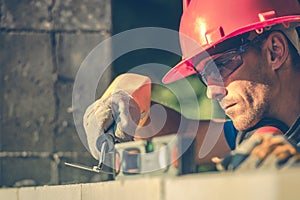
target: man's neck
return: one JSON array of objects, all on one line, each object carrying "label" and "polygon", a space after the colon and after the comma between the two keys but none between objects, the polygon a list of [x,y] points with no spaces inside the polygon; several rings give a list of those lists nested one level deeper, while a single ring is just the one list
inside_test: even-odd
[{"label": "man's neck", "polygon": [[278,87],[274,88],[275,93],[274,94],[269,115],[269,117],[273,117],[283,122],[290,127],[294,122],[300,114],[300,84],[298,83],[300,79],[300,72],[293,70],[286,70],[280,77],[277,83],[279,84]]},{"label": "man's neck", "polygon": [[300,114],[300,84],[296,82],[300,81],[300,76],[296,77],[298,78],[292,79],[294,81],[290,81],[290,84],[283,90],[283,94],[279,96],[278,109],[277,115],[278,119],[282,121],[288,125],[289,126],[291,126]]}]

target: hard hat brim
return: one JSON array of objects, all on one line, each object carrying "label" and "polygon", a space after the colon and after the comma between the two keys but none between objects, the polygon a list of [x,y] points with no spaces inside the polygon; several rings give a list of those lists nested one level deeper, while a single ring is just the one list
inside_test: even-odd
[{"label": "hard hat brim", "polygon": [[263,30],[267,27],[271,27],[273,25],[280,24],[284,24],[288,25],[288,23],[293,22],[300,22],[300,15],[295,15],[291,16],[287,16],[275,18],[256,23],[251,24],[247,26],[242,27],[225,36],[219,40],[213,43],[206,45],[205,46],[205,47],[200,49],[197,54],[191,56],[185,59],[184,59],[175,66],[163,77],[162,81],[164,84],[168,84],[179,80],[197,73],[194,68],[193,65],[209,55],[207,51],[211,48],[226,40],[242,34],[245,33],[256,30],[257,31]]}]

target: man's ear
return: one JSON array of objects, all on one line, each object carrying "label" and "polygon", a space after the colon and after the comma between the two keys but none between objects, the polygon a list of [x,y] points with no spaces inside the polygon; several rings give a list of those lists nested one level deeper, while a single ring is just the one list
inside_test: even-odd
[{"label": "man's ear", "polygon": [[280,32],[272,32],[267,39],[266,44],[267,44],[268,54],[268,61],[272,67],[272,70],[276,70],[280,68],[283,65],[287,58],[289,49],[288,48],[288,44],[287,40],[284,35]]}]

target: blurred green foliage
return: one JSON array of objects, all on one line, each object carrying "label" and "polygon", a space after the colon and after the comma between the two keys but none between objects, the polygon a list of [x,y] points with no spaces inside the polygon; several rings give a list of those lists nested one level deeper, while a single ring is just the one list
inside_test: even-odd
[{"label": "blurred green foliage", "polygon": [[[191,76],[186,78],[186,80],[180,80],[168,85],[159,85],[157,84],[153,86],[152,93],[152,100],[156,102],[160,103],[177,111],[183,114],[186,118],[193,119],[202,119],[223,118],[224,114],[222,110],[219,106],[217,102],[212,100],[208,99],[206,95],[206,88],[198,78],[197,76]],[[177,88],[176,91],[179,91],[179,94],[174,94],[173,88]],[[191,86],[191,88],[186,88],[187,84]],[[188,84],[185,83],[187,79]],[[177,96],[180,95],[180,97]]]},{"label": "blurred green foliage", "polygon": [[[115,34],[131,29],[141,27],[162,27],[178,31],[179,29],[180,18],[182,13],[182,0],[112,0],[112,33]],[[209,100],[206,96],[206,89],[196,76],[191,76],[186,79],[178,81],[174,83],[166,85],[160,84],[154,84],[152,92],[152,100],[174,109],[179,112],[180,112],[186,117],[192,119],[207,119],[223,117],[224,115],[216,102]],[[181,57],[168,52],[163,52],[158,50],[144,49],[129,53],[117,59],[113,64],[113,71],[114,77],[122,73],[125,73],[137,66],[147,63],[160,63],[164,65],[172,67],[181,60]],[[161,80],[164,74],[157,74],[157,80]],[[179,40],[173,42],[179,46]]]}]

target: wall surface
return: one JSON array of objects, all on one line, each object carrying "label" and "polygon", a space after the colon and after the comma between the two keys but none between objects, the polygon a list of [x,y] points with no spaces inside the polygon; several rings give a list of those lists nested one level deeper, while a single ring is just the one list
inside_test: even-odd
[{"label": "wall surface", "polygon": [[[106,200],[120,199],[124,200],[141,199],[161,200],[192,199],[290,199],[299,199],[300,170],[291,170],[284,172],[261,172],[242,174],[201,174],[170,178],[158,177],[147,177],[105,182],[99,182],[107,177],[65,166],[64,161],[83,163],[89,165],[96,164],[94,160],[82,145],[78,137],[73,120],[72,93],[75,77],[81,63],[91,50],[98,44],[112,35],[112,2],[116,2],[114,7],[118,12],[114,19],[115,33],[140,26],[158,26],[177,29],[179,18],[180,10],[176,10],[172,16],[166,13],[179,6],[179,0],[171,8],[162,2],[176,2],[172,0],[79,0],[0,0],[0,187],[16,187],[14,188],[0,188],[0,199],[19,200],[35,199],[76,200],[101,199]],[[134,59],[130,58],[126,61],[122,60],[114,66],[115,74],[126,71],[126,66],[133,66],[129,61]],[[130,24],[136,20],[141,20],[143,14],[147,14],[149,18],[157,18],[156,22]],[[109,71],[102,80],[104,84],[108,84],[112,76]],[[160,6],[160,15],[151,12]],[[110,57],[112,49],[108,48],[106,57]],[[172,26],[166,21],[173,21]],[[136,6],[131,7],[128,2]],[[131,8],[131,11],[122,8]],[[139,58],[145,61],[144,57]]]},{"label": "wall surface", "polygon": [[179,177],[170,177],[166,178],[160,177],[149,177],[97,183],[92,183],[67,185],[34,187],[29,187],[5,189],[0,189],[0,193],[1,199],[18,200],[94,200],[98,199],[105,200],[172,200],[180,200],[187,199],[192,200],[196,199],[223,200],[251,200],[255,199],[274,200],[299,200],[300,171],[298,169],[283,172],[273,171],[265,171],[248,173],[222,174],[204,174],[190,175]]},{"label": "wall surface", "polygon": [[[76,133],[72,113],[72,93],[74,80],[80,65],[89,52],[98,44],[111,35],[111,0],[0,0],[0,112],[0,186],[14,186],[56,184],[75,182],[88,182],[100,179],[93,174],[63,166],[65,161],[81,162],[87,164],[95,162],[82,145]],[[111,78],[108,72],[103,83],[108,84]],[[107,49],[107,57],[110,57],[111,49]]]},{"label": "wall surface", "polygon": [[[85,149],[80,141],[75,128],[73,117],[74,109],[72,105],[72,92],[77,71],[85,58],[98,44],[112,35],[133,28],[149,26],[154,26],[178,30],[181,11],[181,0],[42,0],[0,0],[0,187],[12,187],[92,182],[108,178],[88,172],[64,166],[65,161],[92,165],[96,162]],[[115,62],[102,78],[101,87],[99,86],[97,92],[101,94],[114,76],[128,70],[134,66],[150,62],[160,62],[172,66],[181,58],[177,56],[162,54],[162,52],[151,52],[147,51],[134,54],[126,55]],[[113,48],[108,47],[103,56],[110,58],[114,52]],[[173,42],[178,44],[177,40]]]}]

